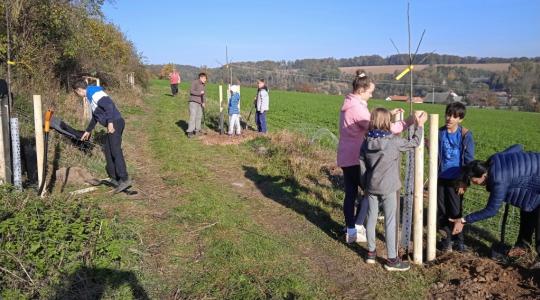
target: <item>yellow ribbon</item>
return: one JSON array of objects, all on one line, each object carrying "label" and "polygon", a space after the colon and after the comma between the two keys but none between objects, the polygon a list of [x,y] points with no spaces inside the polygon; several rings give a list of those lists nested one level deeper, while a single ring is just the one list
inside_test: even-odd
[{"label": "yellow ribbon", "polygon": [[411,64],[410,66],[403,70],[403,71],[394,79],[399,80],[414,68],[413,64],[412,66]]}]

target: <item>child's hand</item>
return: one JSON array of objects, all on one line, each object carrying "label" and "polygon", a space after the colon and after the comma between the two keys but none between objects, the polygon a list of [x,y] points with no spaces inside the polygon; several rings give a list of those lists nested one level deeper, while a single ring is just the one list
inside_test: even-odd
[{"label": "child's hand", "polygon": [[113,123],[108,123],[107,130],[108,128],[108,133],[111,134],[112,134],[116,131],[115,130]]},{"label": "child's hand", "polygon": [[463,219],[461,218],[457,219],[449,219],[450,222],[454,223],[453,232],[452,230],[452,235],[455,235],[461,233],[463,229],[465,223],[461,220]]},{"label": "child's hand", "polygon": [[90,133],[88,132],[84,132],[84,133],[81,138],[81,141],[87,141],[89,139],[90,135]]},{"label": "child's hand", "polygon": [[390,112],[392,116],[396,115],[400,113],[404,112],[404,109],[400,108],[396,108],[390,111]]},{"label": "child's hand", "polygon": [[457,191],[458,195],[462,195],[466,192],[467,188],[467,185],[463,182],[459,182],[459,187],[458,185]]},{"label": "child's hand", "polygon": [[427,120],[427,113],[423,111],[415,111],[415,115],[416,121],[418,125],[419,126],[423,127],[423,126]]}]

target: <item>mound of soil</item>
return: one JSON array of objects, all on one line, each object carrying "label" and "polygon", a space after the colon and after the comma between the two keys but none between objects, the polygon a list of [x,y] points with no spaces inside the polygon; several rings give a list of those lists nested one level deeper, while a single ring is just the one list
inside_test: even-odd
[{"label": "mound of soil", "polygon": [[217,132],[211,131],[205,132],[207,133],[197,138],[204,144],[207,145],[237,145],[253,139],[260,135],[258,132],[244,130],[241,135],[237,136],[238,135],[230,136],[226,134],[221,135]]},{"label": "mound of soil", "polygon": [[540,294],[539,285],[540,279],[540,270],[533,270],[515,265],[504,265],[490,259],[475,256],[470,253],[449,253],[441,256],[430,265],[440,272],[442,278],[431,287],[430,294],[432,299],[540,299]]}]

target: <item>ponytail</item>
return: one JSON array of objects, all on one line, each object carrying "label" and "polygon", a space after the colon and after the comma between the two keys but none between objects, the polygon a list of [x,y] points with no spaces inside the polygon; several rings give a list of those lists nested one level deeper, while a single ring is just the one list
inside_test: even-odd
[{"label": "ponytail", "polygon": [[356,70],[356,74],[355,78],[352,83],[353,91],[353,92],[357,92],[361,90],[367,90],[373,82],[373,80],[369,77],[367,75],[365,71],[361,69]]}]

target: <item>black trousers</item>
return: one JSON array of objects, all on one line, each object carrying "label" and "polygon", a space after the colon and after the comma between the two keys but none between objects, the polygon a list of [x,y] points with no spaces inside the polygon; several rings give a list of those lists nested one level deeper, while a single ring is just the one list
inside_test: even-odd
[{"label": "black trousers", "polygon": [[453,240],[463,242],[463,232],[457,235],[452,235],[453,225],[448,219],[454,219],[461,218],[463,213],[463,197],[457,194],[457,181],[453,180],[447,180],[439,178],[437,188],[438,216],[438,220],[439,228],[443,230],[447,233],[447,238],[452,237]]},{"label": "black trousers", "polygon": [[355,220],[356,222],[355,213],[355,208],[356,200],[358,196],[360,175],[360,168],[359,164],[354,166],[344,167],[342,168],[344,176],[345,194],[343,209],[346,224],[347,228],[355,228]]},{"label": "black trousers", "polygon": [[177,95],[178,93],[178,84],[171,84],[171,92],[173,96]]},{"label": "black trousers", "polygon": [[532,244],[532,237],[534,233],[536,245],[535,246],[537,254],[540,256],[540,206],[534,210],[530,212],[520,211],[520,226],[516,246],[521,247],[527,247]]},{"label": "black trousers", "polygon": [[111,134],[107,134],[104,146],[104,152],[106,160],[106,170],[108,175],[111,179],[120,180],[128,180],[128,175],[125,161],[121,145],[122,143],[122,135],[124,130],[125,124],[125,120],[121,118],[113,121],[115,132]]}]

